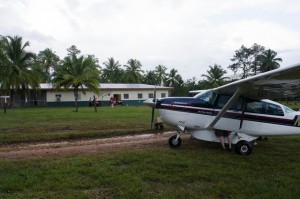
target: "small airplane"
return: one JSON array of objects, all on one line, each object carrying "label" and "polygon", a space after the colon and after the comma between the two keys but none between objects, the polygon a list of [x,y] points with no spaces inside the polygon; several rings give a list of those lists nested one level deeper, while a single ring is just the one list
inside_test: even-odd
[{"label": "small airplane", "polygon": [[[291,135],[300,134],[300,112],[295,111],[281,104],[267,99],[268,98],[283,98],[287,96],[300,96],[300,64],[296,64],[288,67],[284,67],[239,80],[213,89],[204,91],[192,97],[171,97],[156,99],[155,94],[153,99],[147,99],[144,103],[152,108],[152,117],[151,126],[152,126],[155,108],[159,110],[160,118],[166,124],[176,128],[177,133],[169,138],[169,143],[171,147],[178,147],[181,143],[181,133],[188,131],[194,138],[206,141],[215,142],[220,142],[220,138],[215,133],[216,130],[227,131],[231,132],[231,138],[232,144],[235,144],[235,151],[242,155],[248,155],[252,152],[253,144],[257,138],[264,136]],[[227,138],[224,143],[228,143]]]}]

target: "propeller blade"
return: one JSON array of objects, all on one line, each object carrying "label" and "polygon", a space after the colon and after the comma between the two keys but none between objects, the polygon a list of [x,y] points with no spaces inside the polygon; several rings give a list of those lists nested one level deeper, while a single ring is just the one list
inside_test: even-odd
[{"label": "propeller blade", "polygon": [[157,101],[156,100],[156,86],[154,92],[153,102]]},{"label": "propeller blade", "polygon": [[153,106],[152,110],[151,123],[151,128],[152,130],[154,119],[154,112],[155,108]]},{"label": "propeller blade", "polygon": [[[153,126],[154,116],[155,106],[153,106],[152,109],[151,122],[151,130]],[[156,85],[154,91],[153,103],[156,104],[155,101],[156,103]]]}]

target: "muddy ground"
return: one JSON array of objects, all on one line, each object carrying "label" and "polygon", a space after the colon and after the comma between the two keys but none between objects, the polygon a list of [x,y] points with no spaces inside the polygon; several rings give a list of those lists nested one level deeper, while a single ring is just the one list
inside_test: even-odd
[{"label": "muddy ground", "polygon": [[[175,134],[174,132],[166,132],[162,133],[154,134],[148,134],[134,135],[97,139],[83,140],[73,141],[51,142],[47,143],[25,144],[17,144],[0,146],[0,159],[15,159],[31,157],[56,156],[59,155],[88,153],[99,152],[116,151],[126,149],[137,149],[148,148],[153,147],[154,144],[157,147],[169,147],[168,142],[169,137]],[[185,134],[182,137],[182,139],[186,139],[189,135]]]}]

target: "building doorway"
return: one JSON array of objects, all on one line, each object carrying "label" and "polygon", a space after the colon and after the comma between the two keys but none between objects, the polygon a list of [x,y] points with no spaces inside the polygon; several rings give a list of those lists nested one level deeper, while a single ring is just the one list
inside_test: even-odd
[{"label": "building doorway", "polygon": [[113,96],[115,100],[116,104],[115,102],[115,105],[122,105],[122,101],[121,94],[114,94]]}]

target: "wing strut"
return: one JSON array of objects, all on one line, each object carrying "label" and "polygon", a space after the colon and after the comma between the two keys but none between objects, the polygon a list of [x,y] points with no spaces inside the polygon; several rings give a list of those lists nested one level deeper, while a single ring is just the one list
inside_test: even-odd
[{"label": "wing strut", "polygon": [[236,102],[236,100],[240,97],[241,93],[241,89],[239,87],[234,94],[222,109],[214,119],[206,128],[206,129],[210,129],[213,128],[213,127],[226,112],[231,106],[232,104]]}]

